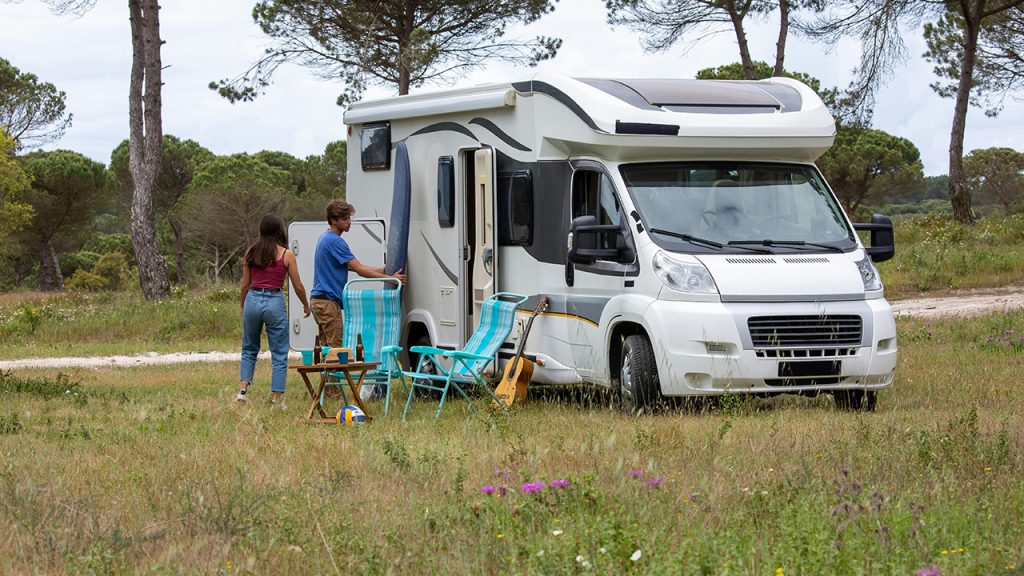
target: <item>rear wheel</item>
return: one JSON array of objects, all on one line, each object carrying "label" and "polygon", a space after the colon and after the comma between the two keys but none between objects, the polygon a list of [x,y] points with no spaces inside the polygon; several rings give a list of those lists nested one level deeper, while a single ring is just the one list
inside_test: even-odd
[{"label": "rear wheel", "polygon": [[871,412],[875,411],[877,402],[877,392],[873,391],[857,390],[836,390],[833,394],[837,408],[852,411],[864,411]]},{"label": "rear wheel", "polygon": [[652,346],[645,335],[629,335],[624,341],[622,351],[622,360],[620,374],[620,394],[622,410],[628,414],[636,414],[652,406],[660,393],[660,384]]}]

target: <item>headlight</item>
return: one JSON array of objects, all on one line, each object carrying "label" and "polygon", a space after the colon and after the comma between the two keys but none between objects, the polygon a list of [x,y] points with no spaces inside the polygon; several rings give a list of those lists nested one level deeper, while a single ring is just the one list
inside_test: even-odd
[{"label": "headlight", "polygon": [[870,292],[882,290],[883,286],[878,272],[870,258],[865,254],[864,258],[856,262],[856,264],[863,282],[864,288],[866,292]]},{"label": "headlight", "polygon": [[683,293],[702,294],[718,294],[718,289],[712,277],[706,267],[699,263],[685,263],[678,261],[660,251],[653,257],[653,267],[656,274],[666,287]]}]

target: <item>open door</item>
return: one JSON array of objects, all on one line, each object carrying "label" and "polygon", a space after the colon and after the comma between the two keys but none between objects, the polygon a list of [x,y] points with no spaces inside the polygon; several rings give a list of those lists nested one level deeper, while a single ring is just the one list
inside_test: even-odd
[{"label": "open door", "polygon": [[[375,267],[384,266],[386,259],[385,223],[383,219],[375,218],[355,218],[349,231],[343,235],[357,259],[363,264]],[[312,289],[314,280],[314,263],[315,249],[320,236],[327,228],[327,224],[322,221],[317,222],[294,222],[288,227],[289,246],[295,255],[300,277],[308,295]],[[290,348],[297,351],[313,349],[318,330],[317,326],[312,316],[304,318],[302,305],[289,282],[288,289],[288,324],[290,332]],[[359,277],[356,273],[349,271],[349,280]]]},{"label": "open door", "polygon": [[473,332],[479,320],[483,301],[498,291],[498,263],[495,189],[496,177],[496,167],[493,148],[483,148],[473,151],[473,173],[472,188],[466,191],[472,197],[466,199],[467,214],[471,216],[465,224],[473,230],[467,230],[467,238],[471,239],[470,246],[469,277],[471,284],[469,288],[472,301],[466,324],[466,338]]}]

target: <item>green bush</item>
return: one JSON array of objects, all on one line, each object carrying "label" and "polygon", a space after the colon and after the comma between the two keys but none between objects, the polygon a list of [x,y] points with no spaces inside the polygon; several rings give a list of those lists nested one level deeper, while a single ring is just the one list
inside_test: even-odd
[{"label": "green bush", "polygon": [[65,283],[65,287],[69,290],[91,292],[97,292],[109,289],[109,282],[103,277],[95,273],[87,271],[84,269],[77,269],[74,273]]},{"label": "green bush", "polygon": [[96,264],[93,271],[107,282],[109,289],[119,289],[127,283],[128,265],[127,260],[124,254],[120,252],[112,252],[103,255]]},{"label": "green bush", "polygon": [[64,277],[69,278],[73,276],[77,271],[81,270],[90,271],[100,258],[100,254],[91,251],[81,250],[73,253],[61,254],[58,258],[60,268]]}]

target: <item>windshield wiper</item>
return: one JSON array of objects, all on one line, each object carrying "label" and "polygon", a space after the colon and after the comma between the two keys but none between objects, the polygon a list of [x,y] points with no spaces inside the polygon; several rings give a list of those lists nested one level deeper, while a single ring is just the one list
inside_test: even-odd
[{"label": "windshield wiper", "polygon": [[[694,236],[689,234],[670,231],[662,229],[652,228],[650,232],[666,235],[696,244],[712,247],[720,250],[726,246],[715,241]],[[735,245],[736,247],[759,253],[771,254],[771,250],[756,248],[751,246]],[[728,245],[734,245],[732,241]]]},{"label": "windshield wiper", "polygon": [[650,232],[669,236],[693,243],[712,247],[718,249],[722,249],[724,245],[715,241],[694,236],[689,234],[675,232],[651,227]]},{"label": "windshield wiper", "polygon": [[795,240],[788,241],[765,239],[763,240],[753,240],[731,241],[727,245],[736,245],[740,246],[749,245],[757,245],[769,247],[774,246],[820,248],[838,252],[844,252],[841,248],[833,245]]}]

